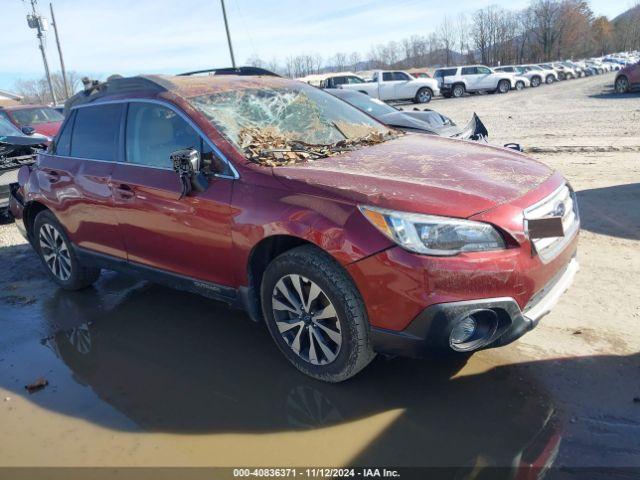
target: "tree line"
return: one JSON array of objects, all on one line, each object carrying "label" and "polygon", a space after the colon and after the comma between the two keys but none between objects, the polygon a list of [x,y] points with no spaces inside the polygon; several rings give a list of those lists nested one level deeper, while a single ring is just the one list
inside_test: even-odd
[{"label": "tree line", "polygon": [[463,13],[454,17],[446,16],[437,28],[429,34],[417,34],[398,40],[372,46],[365,56],[358,52],[339,52],[327,58],[314,53],[287,56],[282,62],[275,59],[267,62],[256,56],[249,58],[247,63],[252,66],[263,67],[290,77],[297,77],[334,71],[446,66],[480,62],[491,66],[498,65],[532,63],[600,56],[619,51],[640,50],[640,1],[632,8],[619,18],[611,20],[604,16],[595,16],[587,0],[532,0],[527,8],[520,10],[511,10],[495,6],[489,6],[478,10],[469,15]]}]

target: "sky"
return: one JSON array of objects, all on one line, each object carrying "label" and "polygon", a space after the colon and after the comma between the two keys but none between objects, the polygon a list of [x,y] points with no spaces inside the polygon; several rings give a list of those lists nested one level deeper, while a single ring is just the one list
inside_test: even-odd
[{"label": "sky", "polygon": [[[222,14],[219,0],[52,0],[60,34],[66,68],[94,78],[104,78],[110,74],[171,73],[230,65]],[[414,34],[425,35],[435,30],[447,14],[453,18],[463,11],[469,15],[478,8],[493,5],[514,9],[524,8],[529,0],[457,0],[453,2],[438,0],[225,0],[237,64],[243,64],[254,54],[266,61],[274,58],[282,62],[287,56],[305,53],[318,53],[327,58],[338,52],[359,52],[364,58],[372,45],[405,38]],[[11,90],[17,79],[40,78],[44,72],[35,32],[27,27],[26,15],[30,8],[27,0],[0,0],[0,88]],[[595,14],[613,18],[631,6],[633,0],[591,0]],[[47,33],[47,56],[51,70],[59,71],[59,61],[52,28]],[[49,0],[38,0],[38,12],[50,20]]]}]

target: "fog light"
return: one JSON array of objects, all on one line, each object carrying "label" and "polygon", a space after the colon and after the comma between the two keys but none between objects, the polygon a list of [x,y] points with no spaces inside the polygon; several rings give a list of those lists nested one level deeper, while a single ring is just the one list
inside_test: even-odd
[{"label": "fog light", "polygon": [[472,316],[468,316],[459,322],[457,324],[452,330],[450,336],[450,342],[455,345],[464,343],[470,340],[474,335],[476,331],[477,325],[476,320]]}]

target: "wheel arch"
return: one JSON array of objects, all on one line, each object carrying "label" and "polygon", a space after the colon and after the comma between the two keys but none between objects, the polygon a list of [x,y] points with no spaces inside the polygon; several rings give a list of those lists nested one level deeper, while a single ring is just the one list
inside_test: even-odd
[{"label": "wheel arch", "polygon": [[36,216],[41,212],[46,210],[51,211],[49,208],[39,201],[34,200],[26,203],[23,212],[23,220],[25,228],[29,241],[33,244],[33,228]]},{"label": "wheel arch", "polygon": [[305,245],[311,245],[320,248],[312,242],[306,239],[292,235],[286,234],[277,234],[263,238],[250,251],[246,267],[247,271],[248,287],[240,287],[243,305],[252,320],[258,322],[263,321],[263,316],[260,298],[260,289],[265,271],[270,263],[278,256],[292,249]]}]

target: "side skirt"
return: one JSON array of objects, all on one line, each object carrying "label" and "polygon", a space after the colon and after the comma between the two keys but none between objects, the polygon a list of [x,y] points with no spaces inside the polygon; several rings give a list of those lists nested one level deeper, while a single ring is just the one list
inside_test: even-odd
[{"label": "side skirt", "polygon": [[195,293],[215,300],[224,302],[236,308],[245,309],[237,289],[181,275],[114,257],[79,247],[74,245],[75,252],[80,262],[86,265],[116,271],[128,275],[141,278],[151,282],[161,284],[174,289]]}]

